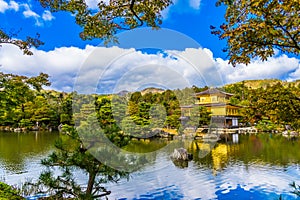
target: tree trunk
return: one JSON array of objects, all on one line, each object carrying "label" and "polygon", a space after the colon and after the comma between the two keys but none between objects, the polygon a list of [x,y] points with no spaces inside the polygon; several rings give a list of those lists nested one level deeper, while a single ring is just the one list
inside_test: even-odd
[{"label": "tree trunk", "polygon": [[86,196],[87,196],[91,197],[92,195],[93,187],[95,182],[96,174],[97,173],[91,172],[89,174],[89,178],[86,192]]}]

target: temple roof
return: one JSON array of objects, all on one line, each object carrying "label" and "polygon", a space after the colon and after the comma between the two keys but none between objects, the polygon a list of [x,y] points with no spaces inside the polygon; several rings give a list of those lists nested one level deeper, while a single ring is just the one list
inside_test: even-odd
[{"label": "temple roof", "polygon": [[195,104],[191,105],[187,105],[179,106],[182,108],[191,108],[195,107]]},{"label": "temple roof", "polygon": [[219,90],[215,88],[210,88],[206,90],[195,94],[196,95],[209,95],[216,94],[220,94],[228,96],[233,96],[234,94],[229,93]]},{"label": "temple roof", "polygon": [[244,106],[234,105],[229,103],[225,103],[221,102],[222,103],[209,103],[201,104],[197,104],[198,106],[211,107],[217,107],[230,106],[240,108]]}]

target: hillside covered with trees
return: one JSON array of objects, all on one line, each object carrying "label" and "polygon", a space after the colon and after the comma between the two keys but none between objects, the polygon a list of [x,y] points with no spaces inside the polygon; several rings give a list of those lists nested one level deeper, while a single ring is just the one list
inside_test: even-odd
[{"label": "hillside covered with trees", "polygon": [[39,129],[49,129],[57,126],[62,123],[72,124],[71,120],[72,110],[72,94],[66,94],[66,93],[49,90],[43,90],[43,86],[50,86],[50,82],[48,80],[48,75],[43,73],[35,77],[18,76],[18,75],[0,73],[0,101],[1,105],[0,112],[0,126],[4,129],[15,128]]},{"label": "hillside covered with trees", "polygon": [[[48,79],[48,75],[42,73],[35,77],[29,77],[0,73],[0,98],[1,106],[0,125],[2,130],[15,130],[16,128],[26,130],[47,130],[56,129],[61,124],[73,125],[78,123],[87,116],[81,114],[90,108],[96,111],[97,116],[101,128],[127,131],[130,134],[139,133],[157,127],[163,128],[178,129],[181,125],[180,117],[181,113],[180,106],[187,105],[192,105],[194,102],[193,93],[205,90],[208,87],[200,88],[197,87],[173,90],[167,90],[157,93],[147,92],[142,95],[141,91],[116,95],[110,95],[92,94],[93,101],[89,101],[90,95],[77,94],[76,92],[68,93],[51,90],[44,90],[42,86],[50,86]],[[230,100],[231,104],[241,106],[240,112],[241,118],[240,122],[244,123],[244,125],[253,125],[262,126],[263,130],[283,128],[288,125],[294,129],[300,129],[300,86],[297,81],[293,82],[288,82],[277,80],[250,80],[226,85],[221,89],[227,92],[235,94]],[[204,108],[197,109],[196,122],[199,126],[208,125],[210,120],[209,112]],[[77,113],[73,117],[73,112]]]},{"label": "hillside covered with trees", "polygon": [[224,86],[225,91],[235,94],[231,99],[231,104],[239,105],[243,107],[241,110],[242,122],[247,123],[255,124],[263,130],[272,130],[285,128],[285,125],[291,126],[294,129],[300,129],[300,86],[298,81],[292,82],[288,82],[277,80],[253,80],[251,81],[244,81],[237,83]]},{"label": "hillside covered with trees", "polygon": [[[68,93],[42,89],[43,86],[50,86],[47,74],[41,74],[35,77],[29,77],[0,73],[0,89],[1,97],[0,95],[1,108],[0,125],[2,130],[50,130],[56,129],[61,124],[74,125],[79,123],[86,117],[85,113],[92,109],[96,111],[100,126],[105,129],[108,127],[109,129],[120,130],[120,126],[126,130],[130,131],[139,132],[142,127],[146,129],[155,126],[156,121],[152,119],[151,112],[154,112],[152,107],[156,107],[159,116],[164,116],[159,119],[166,119],[160,122],[159,128],[164,127],[174,129],[178,129],[180,125],[180,119],[181,114],[180,105],[193,104],[193,89],[189,88],[174,91],[168,90],[158,93],[147,92],[143,96],[141,91],[120,95],[109,95],[93,94],[89,95],[77,94],[76,92]],[[207,124],[209,116],[204,109]],[[136,131],[131,128],[132,124],[136,124]],[[195,90],[200,91],[201,89],[194,87]]]}]

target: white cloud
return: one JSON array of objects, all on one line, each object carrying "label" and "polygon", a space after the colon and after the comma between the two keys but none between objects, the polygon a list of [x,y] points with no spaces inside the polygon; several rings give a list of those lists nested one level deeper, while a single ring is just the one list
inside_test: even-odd
[{"label": "white cloud", "polygon": [[[33,76],[37,75],[41,72],[47,73],[51,76],[52,88],[60,90],[70,89],[74,87],[75,81],[85,86],[93,85],[95,81],[97,83],[95,70],[101,71],[109,64],[110,60],[117,56],[119,56],[122,51],[129,51],[117,48],[105,49],[107,48],[98,48],[91,46],[86,46],[86,48],[82,49],[75,47],[67,47],[57,48],[48,52],[40,50],[32,49],[34,55],[30,56],[26,56],[16,47],[12,45],[4,45],[0,50],[0,55],[1,71],[8,73],[23,74],[21,75]],[[96,58],[87,59],[90,52],[96,52],[103,56]],[[79,77],[77,74],[80,69],[82,71]],[[86,76],[86,80],[83,80]]]},{"label": "white cloud", "polygon": [[[134,51],[130,54],[118,59],[109,69],[105,71],[104,77],[106,77],[102,83],[105,87],[106,81],[117,80],[113,88],[114,92],[118,92],[123,90],[127,90],[132,91],[143,88],[153,86],[159,86],[163,88],[172,89],[185,87],[189,86],[189,84],[186,76],[182,73],[187,64],[181,61],[175,60],[169,57],[165,58],[160,55],[149,55]],[[183,66],[180,68],[179,66]]]},{"label": "white cloud", "polygon": [[54,18],[55,20],[55,18],[50,11],[46,10],[45,10],[42,15],[42,19],[45,21],[52,21]]},{"label": "white cloud", "polygon": [[171,17],[169,18],[169,16],[171,16],[174,13],[180,14],[185,13],[192,13],[199,12],[199,10],[201,6],[201,0],[173,0],[173,4],[167,7],[167,8],[162,11],[162,15],[165,20],[168,19],[172,20]]},{"label": "white cloud", "polygon": [[2,0],[0,0],[0,12],[3,13],[9,8],[8,3]]},{"label": "white cloud", "polygon": [[70,91],[74,90],[88,93],[97,91],[101,93],[118,92],[122,90],[133,90],[140,89],[144,87],[157,86],[168,89],[187,87],[194,85],[201,86],[216,86],[248,79],[257,79],[276,78],[288,80],[292,80],[300,78],[300,71],[299,60],[295,58],[290,58],[285,55],[272,58],[265,62],[255,61],[251,64],[247,66],[240,65],[234,68],[228,64],[228,61],[218,58],[214,59],[213,54],[209,49],[201,48],[198,49],[188,48],[183,51],[167,51],[168,55],[158,54],[146,54],[134,49],[124,49],[116,47],[109,48],[101,47],[87,46],[83,49],[75,47],[67,47],[57,48],[51,51],[45,51],[32,49],[34,56],[24,56],[22,52],[16,47],[11,45],[4,45],[0,50],[0,57],[1,71],[8,73],[13,73],[31,76],[37,75],[41,72],[47,73],[51,76],[52,88],[59,90]]},{"label": "white cloud", "polygon": [[10,1],[8,4],[6,1],[2,0],[0,0],[0,13],[4,13],[8,10],[12,10],[17,11],[19,10],[19,4],[14,1]]},{"label": "white cloud", "polygon": [[42,13],[42,16],[41,16],[35,12],[29,7],[31,6],[27,4],[23,4],[24,9],[23,14],[25,18],[34,18],[35,20],[35,25],[38,26],[43,26],[44,24],[43,22],[47,21],[51,21],[55,18],[50,11],[46,10]]},{"label": "white cloud", "polygon": [[[80,49],[75,47],[68,47],[58,48],[47,52],[39,50],[33,49],[34,56],[24,56],[18,48],[10,45],[5,45],[0,50],[0,62],[2,66],[2,71],[12,73],[22,74],[31,76],[36,75],[40,72],[48,73],[51,77],[52,87],[59,90],[63,90],[63,88],[74,88],[78,91],[85,92],[95,92],[98,87],[98,92],[117,92],[124,89],[129,90],[135,90],[139,88],[153,84],[168,88],[174,88],[192,86],[192,84],[199,84],[201,81],[201,69],[196,68],[202,67],[205,72],[211,70],[206,68],[205,62],[212,62],[211,58],[206,59],[204,50],[198,50],[188,49],[184,52],[180,52],[175,55],[181,58],[176,60],[170,56],[166,57],[161,54],[156,55],[150,54],[144,54],[133,49],[123,49],[116,47],[109,48],[88,46],[84,49]],[[198,57],[203,57],[201,65],[193,66],[192,63],[200,60],[187,61],[195,54],[203,54]],[[98,86],[99,80],[101,84]]]},{"label": "white cloud", "polygon": [[167,52],[174,53],[188,63],[189,63],[193,70],[189,69],[190,68],[185,68],[185,70],[183,73],[190,79],[194,79],[193,84],[197,84],[215,86],[223,85],[224,83],[221,75],[215,65],[215,60],[214,62],[213,54],[209,49],[203,48],[193,49],[195,48],[188,48],[184,50],[186,51],[169,51]]},{"label": "white cloud", "polygon": [[[100,0],[85,0],[86,3],[90,9],[97,9],[98,7],[98,2],[99,4]],[[108,4],[110,0],[101,0],[105,3]]]},{"label": "white cloud", "polygon": [[192,8],[197,10],[200,9],[201,0],[189,0],[190,7],[192,7]]},{"label": "white cloud", "polygon": [[228,61],[225,61],[221,59],[216,59],[216,64],[220,72],[225,79],[225,82],[230,83],[244,80],[255,79],[269,79],[273,78],[280,79],[287,79],[290,77],[294,76],[294,80],[296,75],[296,71],[299,70],[299,64],[300,60],[294,58],[290,58],[285,55],[281,55],[281,56],[269,58],[268,60],[264,62],[257,60],[252,61],[248,66],[244,65],[239,65],[234,68],[230,65],[228,65]]},{"label": "white cloud", "polygon": [[31,10],[30,6],[27,4],[23,4],[23,6],[25,10],[23,12],[23,16],[26,18],[31,18],[35,19],[35,25],[38,26],[42,26],[43,24],[40,20],[40,15],[35,12]]},{"label": "white cloud", "polygon": [[97,0],[87,0],[85,1],[89,8],[94,9],[98,8],[97,4],[100,2]]},{"label": "white cloud", "polygon": [[287,77],[287,81],[292,81],[300,79],[300,65],[298,61],[298,66],[295,70],[294,72],[290,73],[288,79]]},{"label": "white cloud", "polygon": [[29,18],[31,17],[36,18],[40,17],[36,12],[32,11],[29,5],[28,4],[24,4],[25,11],[23,11],[23,13],[24,17]]},{"label": "white cloud", "polygon": [[33,18],[35,21],[35,25],[38,26],[42,26],[44,25],[43,21],[50,21],[54,19],[56,19],[55,18],[50,11],[45,11],[40,15],[36,12],[31,9],[31,5],[26,3],[20,4],[14,1],[13,0],[9,1],[9,3],[3,0],[0,0],[0,13],[4,13],[8,10],[13,10],[17,13],[20,9],[21,7],[21,11],[24,17],[27,18]]},{"label": "white cloud", "polygon": [[10,1],[9,6],[9,8],[15,11],[18,11],[19,9],[19,4],[18,3],[14,1]]}]

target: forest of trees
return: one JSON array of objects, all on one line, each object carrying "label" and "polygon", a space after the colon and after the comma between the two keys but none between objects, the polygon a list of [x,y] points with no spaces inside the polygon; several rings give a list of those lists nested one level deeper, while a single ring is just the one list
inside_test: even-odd
[{"label": "forest of trees", "polygon": [[273,80],[275,81],[270,81],[270,84],[265,84],[259,87],[252,88],[246,85],[244,81],[238,83],[225,86],[224,89],[228,92],[235,94],[231,99],[231,104],[239,105],[243,107],[240,113],[242,117],[240,121],[246,124],[256,125],[259,129],[264,130],[269,130],[284,129],[286,125],[290,126],[295,130],[300,130],[300,85],[295,82],[288,83],[286,82],[282,82],[278,80]]},{"label": "forest of trees", "polygon": [[[201,92],[201,89],[195,87],[194,89],[188,88],[181,90],[167,90],[162,93],[147,93],[143,95],[139,92],[129,93],[123,96],[117,95],[87,95],[77,94],[76,92],[68,93],[49,90],[43,90],[42,87],[50,85],[47,74],[41,74],[35,77],[28,77],[1,73],[0,85],[1,101],[1,112],[0,124],[1,128],[9,130],[16,128],[23,128],[23,130],[43,130],[56,129],[60,124],[75,125],[87,116],[83,114],[85,109],[91,108],[96,111],[100,125],[105,131],[107,126],[111,130],[121,131],[121,129],[132,134],[137,134],[144,130],[149,130],[152,128],[165,128],[178,129],[181,123],[179,119],[181,115],[180,106],[193,104],[193,98],[190,92],[196,90]],[[204,108],[202,108],[205,120],[203,121],[208,123],[208,114]],[[92,102],[88,98],[93,98]]]},{"label": "forest of trees", "polygon": [[50,86],[50,82],[48,80],[48,75],[43,73],[35,77],[18,76],[18,75],[0,73],[0,101],[1,105],[0,112],[0,126],[4,127],[17,128],[40,129],[49,129],[57,126],[61,123],[72,124],[72,94],[68,94],[60,92],[43,90],[42,86]]},{"label": "forest of trees", "polygon": [[[195,100],[192,94],[206,89],[208,87],[200,88],[197,87],[173,90],[167,90],[161,93],[147,93],[143,95],[140,91],[124,94],[126,95],[87,95],[77,94],[76,92],[68,93],[51,90],[44,90],[42,86],[49,86],[48,75],[42,73],[35,77],[29,77],[0,73],[0,101],[1,105],[0,114],[0,123],[1,129],[10,130],[16,128],[22,128],[25,130],[43,130],[56,129],[60,124],[73,125],[78,125],[86,116],[83,115],[85,109],[93,108],[96,112],[100,127],[104,130],[124,131],[131,135],[139,137],[141,132],[146,132],[154,128],[162,128],[179,129],[182,125],[180,120],[181,112],[180,106],[193,104]],[[261,126],[268,125],[263,129],[271,129],[284,128],[285,125],[289,125],[294,129],[300,129],[300,87],[296,82],[286,83],[274,79],[273,84],[266,84],[260,87],[250,87],[243,82],[227,85],[221,88],[227,92],[235,94],[230,100],[231,104],[241,106],[240,113],[241,117],[240,122],[253,125]],[[209,112],[203,106],[195,110],[194,119],[186,125],[192,126],[194,122],[198,126],[208,125],[210,120]],[[92,98],[92,101],[87,99]]]}]

